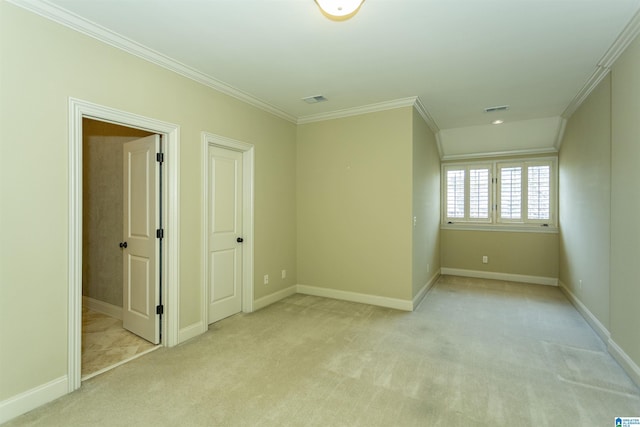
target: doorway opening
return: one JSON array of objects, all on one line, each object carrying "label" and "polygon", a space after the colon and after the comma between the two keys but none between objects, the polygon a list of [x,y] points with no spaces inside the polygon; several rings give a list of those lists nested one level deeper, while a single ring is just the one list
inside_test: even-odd
[{"label": "doorway opening", "polygon": [[[135,335],[140,332],[123,322],[124,303],[128,301],[123,271],[123,263],[127,250],[124,246],[127,215],[125,211],[125,175],[124,168],[126,161],[123,155],[127,146],[137,140],[155,135],[151,132],[87,118],[83,118],[82,124],[83,132],[83,186],[82,221],[83,225],[82,274],[82,342],[81,377],[85,380],[158,348],[156,339]],[[159,185],[155,185],[157,196],[157,205],[161,196]],[[134,179],[143,180],[149,177],[139,173]],[[160,260],[153,260],[152,264],[158,269]],[[159,281],[155,288],[153,295],[159,292]],[[160,321],[159,315],[148,321]],[[160,259],[163,255],[158,250]]]},{"label": "doorway opening", "polygon": [[[155,135],[144,138],[152,138],[155,142],[145,141],[158,147],[162,138],[163,157],[156,159],[154,151],[153,161],[162,161],[163,175],[156,180],[164,195],[158,203],[157,214],[162,216],[162,229],[153,230],[153,242],[157,237],[161,240],[162,262],[156,270],[160,278],[158,290],[162,296],[162,305],[156,308],[162,319],[157,331],[158,341],[161,334],[163,346],[175,346],[179,339],[178,321],[179,235],[179,127],[173,124],[102,106],[70,97],[69,104],[69,248],[68,357],[68,391],[72,392],[81,386],[82,374],[82,322],[83,300],[83,247],[84,170],[83,163],[83,124],[89,120],[116,125]],[[135,262],[145,261],[141,255],[134,261],[130,255],[128,265],[134,269],[125,275],[124,269],[127,264],[123,261],[119,270],[123,278],[142,274],[147,269],[134,266]],[[134,302],[132,309],[142,312],[139,304]],[[136,295],[137,301],[145,300],[146,296]],[[127,247],[121,239],[117,246]],[[135,200],[146,200],[146,197],[134,197]],[[139,237],[140,233],[136,232],[134,237]],[[148,259],[161,259],[157,256]],[[121,310],[125,319],[125,310]],[[145,156],[138,156],[138,161]],[[124,307],[132,306],[125,303]],[[155,193],[155,189],[148,194]],[[156,268],[149,268],[150,272]]]}]

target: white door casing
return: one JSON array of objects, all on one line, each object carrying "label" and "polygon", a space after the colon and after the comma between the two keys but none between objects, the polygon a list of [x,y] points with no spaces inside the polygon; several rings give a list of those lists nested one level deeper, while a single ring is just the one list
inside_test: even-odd
[{"label": "white door casing", "polygon": [[160,135],[152,135],[124,144],[123,157],[123,241],[121,245],[123,253],[123,327],[156,345],[160,342],[159,316],[156,312],[156,308],[159,304],[159,281],[158,262],[160,255],[160,242],[156,235],[156,231],[159,227],[159,169],[156,156],[160,149]]},{"label": "white door casing", "polygon": [[202,318],[206,320],[202,326],[201,332],[206,332],[208,328],[210,292],[209,285],[210,270],[209,266],[210,262],[210,229],[209,212],[211,204],[210,197],[209,182],[210,170],[209,147],[217,147],[241,153],[242,165],[242,235],[243,240],[242,247],[242,270],[241,279],[242,299],[242,311],[248,313],[253,311],[254,304],[253,297],[254,293],[253,284],[253,253],[254,243],[253,239],[254,221],[253,207],[254,191],[254,145],[206,132],[202,132],[202,193],[203,201],[202,224],[203,235],[202,244],[202,260],[201,287],[203,296],[201,310]]},{"label": "white door casing", "polygon": [[83,168],[82,157],[82,118],[89,118],[143,130],[162,135],[165,155],[162,189],[165,194],[162,203],[164,231],[162,275],[162,290],[164,310],[162,326],[162,345],[173,346],[187,339],[182,337],[178,321],[179,317],[180,237],[180,189],[179,185],[180,167],[180,127],[174,124],[111,108],[75,98],[69,98],[69,216],[68,267],[69,275],[68,298],[68,359],[67,382],[69,393],[81,387],[81,341],[82,307],[82,175]]},{"label": "white door casing", "polygon": [[208,150],[209,165],[208,184],[209,191],[208,204],[208,219],[209,225],[208,232],[209,246],[208,267],[209,275],[208,279],[209,293],[208,324],[212,323],[242,311],[242,243],[243,239],[242,206],[242,153],[214,146],[210,146]]}]

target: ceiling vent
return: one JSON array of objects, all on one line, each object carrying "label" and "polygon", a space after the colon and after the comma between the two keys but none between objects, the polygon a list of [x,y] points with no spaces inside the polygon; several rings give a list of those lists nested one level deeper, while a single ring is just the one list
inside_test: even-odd
[{"label": "ceiling vent", "polygon": [[489,113],[503,111],[505,111],[510,107],[507,105],[502,105],[504,106],[500,106],[488,107],[483,110],[487,113]]},{"label": "ceiling vent", "polygon": [[321,102],[327,101],[327,98],[322,95],[315,95],[317,96],[312,96],[301,99],[308,104],[313,104]]}]

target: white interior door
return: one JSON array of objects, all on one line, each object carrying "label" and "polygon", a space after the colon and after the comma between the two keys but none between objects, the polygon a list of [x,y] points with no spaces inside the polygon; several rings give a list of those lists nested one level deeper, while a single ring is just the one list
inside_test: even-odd
[{"label": "white interior door", "polygon": [[123,327],[128,330],[157,345],[160,340],[160,323],[156,308],[159,303],[159,276],[158,272],[159,240],[156,235],[159,222],[158,193],[159,169],[156,157],[160,147],[160,136],[153,135],[124,144],[123,160],[124,186],[124,223],[123,256],[123,279],[124,284],[123,301]]},{"label": "white interior door", "polygon": [[208,323],[212,323],[242,311],[242,214],[243,210],[242,183],[242,152],[209,146],[208,151],[209,170],[208,177],[209,198],[208,217],[209,227],[208,246],[209,250],[208,259],[208,288],[209,294]]}]

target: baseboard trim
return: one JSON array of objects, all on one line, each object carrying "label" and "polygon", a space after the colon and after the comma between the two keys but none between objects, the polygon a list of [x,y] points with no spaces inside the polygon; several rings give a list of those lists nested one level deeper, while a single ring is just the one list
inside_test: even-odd
[{"label": "baseboard trim", "polygon": [[4,423],[10,420],[58,398],[65,395],[69,392],[67,376],[63,376],[5,400],[0,403],[0,424]]},{"label": "baseboard trim", "polygon": [[289,296],[294,295],[297,291],[297,287],[294,285],[289,287],[260,298],[254,301],[253,306],[253,310],[256,311],[281,300]]},{"label": "baseboard trim", "polygon": [[441,271],[442,270],[438,269],[428,282],[423,286],[413,299],[413,310],[416,310],[420,304],[421,304],[429,290],[431,289],[441,275]]},{"label": "baseboard trim", "polygon": [[83,304],[91,310],[104,314],[117,319],[122,320],[123,317],[122,312],[123,308],[109,303],[107,303],[90,297],[82,296]]},{"label": "baseboard trim", "polygon": [[608,343],[610,339],[610,333],[607,328],[603,325],[577,297],[562,281],[559,281],[559,287],[572,304],[601,339],[603,342]]},{"label": "baseboard trim", "polygon": [[208,330],[208,326],[202,321],[200,321],[180,329],[178,333],[178,344],[186,341],[204,333]]},{"label": "baseboard trim", "polygon": [[444,267],[440,269],[442,275],[450,275],[488,279],[500,280],[524,283],[536,284],[552,286],[558,286],[558,278],[539,276],[533,276],[505,273],[470,270]]},{"label": "baseboard trim", "polygon": [[378,306],[406,311],[413,311],[413,301],[379,296],[339,290],[298,284],[297,287],[297,292],[303,294],[323,297]]},{"label": "baseboard trim", "polygon": [[640,368],[619,346],[612,338],[609,331],[578,298],[562,281],[559,281],[559,287],[576,309],[582,316],[607,346],[607,350],[623,369],[635,384],[640,388]]},{"label": "baseboard trim", "polygon": [[640,388],[640,368],[610,337],[607,343],[607,348],[609,352],[625,371],[636,385]]}]

